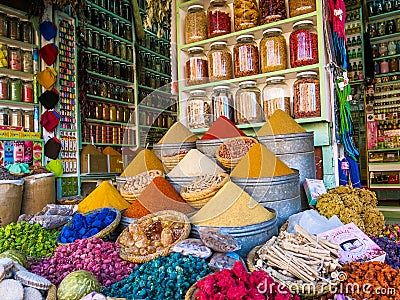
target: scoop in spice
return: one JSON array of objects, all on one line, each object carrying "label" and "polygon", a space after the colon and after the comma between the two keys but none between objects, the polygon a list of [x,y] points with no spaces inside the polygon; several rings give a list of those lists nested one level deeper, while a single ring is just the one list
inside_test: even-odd
[{"label": "scoop in spice", "polygon": [[146,171],[151,170],[159,170],[165,173],[164,167],[163,166],[161,162],[158,158],[151,150],[145,149],[141,151],[138,154],[131,162],[122,173],[121,176],[135,176]]},{"label": "scoop in spice", "polygon": [[175,122],[169,129],[166,133],[160,140],[157,144],[177,143],[190,142],[194,142],[198,139],[196,135],[195,135],[186,127],[181,123],[179,122]]},{"label": "scoop in spice", "polygon": [[246,136],[246,134],[238,128],[236,127],[234,123],[224,116],[220,116],[213,124],[200,140],[222,139],[225,138],[230,138],[242,136]]},{"label": "scoop in spice", "polygon": [[278,109],[271,116],[265,124],[259,130],[256,134],[258,136],[266,136],[271,135],[286,134],[306,132],[306,130],[302,127],[290,116],[282,110]]},{"label": "scoop in spice", "polygon": [[281,176],[291,174],[295,171],[291,169],[262,144],[254,144],[250,149],[244,157],[240,160],[239,164],[235,167],[231,173],[231,177],[246,178],[261,178],[268,177]]}]

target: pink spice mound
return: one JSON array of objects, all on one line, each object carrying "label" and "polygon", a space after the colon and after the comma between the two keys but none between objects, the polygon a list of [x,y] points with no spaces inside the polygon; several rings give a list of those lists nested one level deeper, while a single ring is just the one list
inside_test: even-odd
[{"label": "pink spice mound", "polygon": [[287,288],[274,281],[265,271],[255,271],[249,274],[246,270],[241,262],[236,262],[232,270],[225,269],[219,272],[214,273],[197,282],[196,286],[199,290],[195,295],[196,300],[234,300],[238,299],[245,300],[274,300],[301,300],[297,294],[293,296]]}]

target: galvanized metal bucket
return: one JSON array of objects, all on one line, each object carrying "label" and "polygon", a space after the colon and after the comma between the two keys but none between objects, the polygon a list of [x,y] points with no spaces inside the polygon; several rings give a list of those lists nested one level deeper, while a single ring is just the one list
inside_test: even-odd
[{"label": "galvanized metal bucket", "polygon": [[189,184],[189,183],[195,179],[197,178],[195,177],[170,177],[166,176],[166,178],[177,191],[179,194],[180,192],[182,187]]},{"label": "galvanized metal bucket", "polygon": [[299,170],[300,178],[300,186],[301,184],[300,192],[303,210],[308,208],[308,201],[304,190],[303,183],[305,178],[316,178],[316,169],[314,149],[314,132],[303,132],[301,133],[297,133],[281,135],[261,136],[257,137],[258,141],[265,146],[287,165],[291,168]]},{"label": "galvanized metal bucket", "polygon": [[183,143],[177,143],[157,144],[153,144],[153,152],[161,161],[163,156],[170,156],[176,154],[177,154],[182,151],[188,151],[192,149],[196,149],[196,143],[194,142],[187,142]]},{"label": "galvanized metal bucket", "polygon": [[195,238],[199,238],[199,228],[212,228],[218,230],[222,233],[231,235],[235,238],[241,247],[241,250],[234,251],[242,257],[246,257],[250,251],[252,249],[256,246],[264,244],[267,241],[273,236],[278,235],[278,226],[276,214],[276,210],[268,208],[270,209],[268,210],[275,214],[273,218],[267,221],[259,223],[246,226],[234,227],[213,227],[197,226],[192,224],[191,231],[191,236]]},{"label": "galvanized metal bucket", "polygon": [[218,139],[202,140],[198,140],[196,141],[196,145],[197,149],[206,155],[211,158],[216,158],[216,152],[219,146],[226,141],[230,140],[230,138],[224,138],[222,139]]},{"label": "galvanized metal bucket", "polygon": [[231,177],[231,181],[233,182],[243,189],[259,203],[266,208],[271,208],[275,210],[277,214],[278,224],[279,227],[283,225],[290,216],[301,211],[300,185],[299,182],[299,170],[293,170],[296,171],[292,174],[282,176],[259,178],[239,178]]}]

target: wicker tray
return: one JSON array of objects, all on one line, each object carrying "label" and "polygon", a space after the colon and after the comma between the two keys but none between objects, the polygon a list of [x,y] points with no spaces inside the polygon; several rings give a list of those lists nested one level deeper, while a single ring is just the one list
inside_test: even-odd
[{"label": "wicker tray", "polygon": [[[108,208],[111,210],[115,212],[116,216],[113,222],[105,228],[96,234],[88,238],[97,238],[106,239],[118,226],[121,219],[121,214],[119,210],[114,208]],[[95,213],[99,212],[103,209],[102,208],[98,208],[98,209],[93,210],[83,214],[85,216]],[[60,242],[60,233],[57,237],[57,243],[60,245],[67,245],[72,243],[64,243]],[[65,225],[63,226],[71,226],[72,224],[72,220]]]},{"label": "wicker tray", "polygon": [[[271,277],[277,282],[289,288],[289,290],[300,291],[305,291],[310,288],[310,283],[299,284],[295,282],[290,282],[281,280],[277,278],[270,274]],[[330,286],[328,285],[324,285],[323,286],[321,282],[317,282],[315,286],[315,293],[297,293],[303,297],[314,297],[323,295],[329,292],[334,285]],[[248,254],[246,263],[248,268],[251,273],[256,270],[255,266],[255,262],[257,258],[257,251],[263,247],[260,245],[253,248]]]},{"label": "wicker tray", "polygon": [[197,282],[193,284],[186,293],[185,296],[185,300],[196,300],[195,296],[198,291],[200,291],[197,287],[197,285],[196,287]]},{"label": "wicker tray", "polygon": [[56,286],[52,284],[47,293],[46,300],[56,300],[57,298],[57,290]]},{"label": "wicker tray", "polygon": [[236,167],[236,166],[240,161],[243,157],[227,159],[220,156],[219,153],[222,148],[223,147],[227,144],[234,140],[250,140],[254,142],[254,143],[258,143],[259,142],[255,139],[251,137],[244,136],[242,137],[238,137],[230,139],[227,141],[221,144],[217,149],[215,154],[216,158],[224,167],[228,169],[232,169]]},{"label": "wicker tray", "polygon": [[129,177],[127,177],[126,181],[121,185],[120,190],[119,189],[121,195],[125,200],[131,204],[136,200],[137,200],[141,193],[145,190],[147,186],[145,186],[133,193],[131,192],[126,191],[124,187],[127,182],[128,181],[133,179],[136,177],[143,176],[150,177],[152,180],[156,177],[164,177],[164,175],[161,171],[157,170],[150,170],[141,173],[135,176]]},{"label": "wicker tray", "polygon": [[[177,244],[188,237],[190,233],[191,228],[189,218],[184,214],[176,211],[170,210],[161,211],[147,215],[135,221],[130,224],[137,223],[141,223],[148,219],[151,219],[157,217],[166,217],[170,216],[175,220],[179,221],[185,224],[184,226],[182,235],[173,243],[170,246],[159,251],[148,255],[143,256],[139,255],[134,255],[125,251],[126,247],[122,245],[118,249],[120,257],[125,260],[130,261],[134,263],[144,263],[150,261],[159,257],[160,256],[166,256],[170,254],[172,248]],[[121,236],[127,231],[129,230],[129,226],[123,230],[123,231],[117,239],[116,243],[121,244],[120,241]]]}]

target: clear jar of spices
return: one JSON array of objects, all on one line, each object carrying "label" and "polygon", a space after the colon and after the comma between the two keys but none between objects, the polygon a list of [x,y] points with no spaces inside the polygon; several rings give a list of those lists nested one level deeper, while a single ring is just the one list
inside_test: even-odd
[{"label": "clear jar of spices", "polygon": [[131,111],[130,108],[126,107],[124,107],[123,110],[123,121],[124,123],[128,123],[130,120],[131,115]]},{"label": "clear jar of spices", "polygon": [[26,103],[33,103],[34,101],[34,94],[33,85],[32,81],[24,81],[22,85],[22,101]]},{"label": "clear jar of spices", "polygon": [[289,0],[289,13],[290,17],[293,17],[301,15],[312,12],[316,10],[316,1],[314,0]]},{"label": "clear jar of spices", "polygon": [[128,88],[127,93],[127,102],[133,103],[134,101],[134,93],[132,88]]},{"label": "clear jar of spices", "polygon": [[235,119],[237,124],[258,123],[265,121],[261,100],[261,93],[259,89],[256,85],[256,81],[244,81],[239,84],[239,88],[236,93],[235,102]]},{"label": "clear jar of spices", "polygon": [[210,81],[227,80],[233,78],[232,57],[231,53],[227,47],[227,42],[215,42],[210,45],[211,49],[208,54],[208,70]]},{"label": "clear jar of spices", "polygon": [[132,46],[130,45],[126,45],[126,60],[130,61],[131,63],[133,60],[133,54],[132,56],[133,52],[132,54],[133,49],[132,51]]},{"label": "clear jar of spices", "polygon": [[189,128],[206,128],[211,126],[212,121],[211,100],[206,96],[206,92],[203,90],[194,90],[190,92],[190,96],[188,100],[187,111],[187,115]]},{"label": "clear jar of spices", "polygon": [[0,108],[0,126],[5,126],[10,125],[9,122],[9,110],[5,108]]},{"label": "clear jar of spices", "polygon": [[0,77],[0,100],[9,100],[9,80],[8,78],[4,76],[5,77]]},{"label": "clear jar of spices", "polygon": [[234,122],[234,101],[233,96],[230,90],[229,86],[218,86],[213,88],[213,93],[211,97],[213,108],[213,115],[215,119],[220,118],[218,117],[223,116]]},{"label": "clear jar of spices", "polygon": [[85,40],[88,46],[89,47],[93,47],[93,30],[90,28],[86,28],[85,33]]},{"label": "clear jar of spices", "polygon": [[0,13],[0,36],[7,37],[8,35],[8,30],[7,19],[7,15],[2,13]]},{"label": "clear jar of spices", "polygon": [[11,102],[12,101],[20,101],[22,100],[21,89],[22,82],[20,79],[14,78],[10,80],[9,93]]},{"label": "clear jar of spices", "polygon": [[127,55],[126,50],[127,52],[126,43],[124,42],[120,42],[120,55],[121,59],[127,60],[125,59],[127,59]]},{"label": "clear jar of spices", "polygon": [[21,54],[22,60],[21,64],[22,66],[22,71],[25,72],[29,73],[33,73],[33,61],[32,52],[30,51],[22,51],[22,56]]},{"label": "clear jar of spices", "polygon": [[293,31],[290,35],[290,60],[292,68],[315,64],[318,63],[318,37],[312,21],[310,20],[303,20],[293,24]]},{"label": "clear jar of spices", "polygon": [[104,56],[100,56],[99,59],[99,73],[105,75],[106,75],[107,62],[107,58]]},{"label": "clear jar of spices", "polygon": [[91,58],[92,60],[92,71],[98,73],[99,71],[99,55],[97,54],[92,54]]},{"label": "clear jar of spices", "polygon": [[19,126],[17,127],[23,126],[23,119],[21,111],[17,109],[12,109],[11,112],[10,118],[9,122],[11,126]]},{"label": "clear jar of spices", "polygon": [[0,68],[8,68],[8,48],[7,44],[1,43],[0,44]]},{"label": "clear jar of spices", "polygon": [[106,53],[110,55],[114,55],[114,46],[113,42],[114,42],[112,37],[107,37],[106,40]]},{"label": "clear jar of spices", "polygon": [[129,24],[125,24],[125,39],[129,41],[132,41],[132,26]]},{"label": "clear jar of spices", "polygon": [[21,32],[22,40],[23,42],[32,44],[33,42],[33,35],[32,31],[33,31],[32,27],[32,23],[28,21],[23,21],[25,22],[21,22]]},{"label": "clear jar of spices", "polygon": [[13,17],[11,18],[9,18],[8,27],[8,37],[15,40],[20,40],[20,32],[19,25],[20,27],[20,22],[19,18]]},{"label": "clear jar of spices", "polygon": [[9,62],[9,68],[12,70],[21,71],[21,50],[18,48],[10,47],[8,48],[9,52],[8,54]]},{"label": "clear jar of spices", "polygon": [[33,111],[29,110],[23,110],[22,113],[23,117],[23,121],[24,131],[29,132],[33,132],[34,130],[34,118]]},{"label": "clear jar of spices", "polygon": [[99,102],[97,102],[95,109],[95,118],[98,120],[102,120],[103,118],[103,104]]},{"label": "clear jar of spices", "polygon": [[108,58],[107,61],[107,76],[108,76],[112,77],[113,75],[113,68],[114,70],[113,60],[110,58]]},{"label": "clear jar of spices", "polygon": [[208,79],[208,67],[207,60],[206,56],[202,47],[193,47],[188,49],[189,54],[189,58],[186,62],[186,81],[187,85],[191,85],[207,83]]},{"label": "clear jar of spices", "polygon": [[100,43],[100,33],[97,31],[93,30],[92,33],[93,38],[92,40],[93,48],[97,50],[101,49],[102,45]]},{"label": "clear jar of spices", "polygon": [[297,119],[301,118],[320,117],[321,115],[320,83],[316,72],[308,71],[310,72],[305,72],[299,73],[293,87],[294,94],[293,99],[293,116]]},{"label": "clear jar of spices", "polygon": [[289,86],[284,82],[285,77],[271,77],[266,80],[266,85],[263,89],[262,95],[263,101],[263,108],[265,117],[268,118],[278,109],[285,111],[289,115],[291,115],[291,109],[290,102],[291,94]]},{"label": "clear jar of spices", "polygon": [[259,54],[257,45],[254,40],[254,36],[250,34],[248,35],[242,35],[237,38],[237,42],[234,48],[234,62],[235,76],[236,78],[240,77],[249,76],[255,75],[259,73]]},{"label": "clear jar of spices", "polygon": [[99,85],[99,93],[100,97],[107,97],[107,83],[104,81],[102,81]]},{"label": "clear jar of spices", "polygon": [[124,110],[123,106],[118,106],[117,109],[117,122],[124,122]]},{"label": "clear jar of spices", "polygon": [[211,0],[210,5],[207,12],[208,16],[208,38],[219,36],[231,33],[231,10],[227,4],[225,0]]},{"label": "clear jar of spices", "polygon": [[286,10],[285,1],[283,0],[260,0],[259,6],[260,12],[260,21],[261,25],[262,25],[274,22],[281,20],[286,19]]},{"label": "clear jar of spices", "polygon": [[238,31],[254,27],[258,25],[259,13],[257,2],[257,0],[234,0],[234,27],[235,31]]},{"label": "clear jar of spices", "polygon": [[205,11],[203,5],[195,5],[189,6],[187,14],[185,20],[185,43],[188,44],[207,39],[207,19]]},{"label": "clear jar of spices", "polygon": [[271,28],[264,31],[262,40],[260,42],[260,49],[261,71],[262,73],[283,70],[287,68],[287,54],[286,41],[282,34],[282,30],[279,28]]},{"label": "clear jar of spices", "polygon": [[114,40],[114,56],[119,57],[121,57],[121,50],[120,46],[121,42],[118,40]]},{"label": "clear jar of spices", "polygon": [[103,103],[103,118],[101,119],[106,120],[110,120],[110,110],[109,112],[110,107],[109,104],[105,103]]}]

